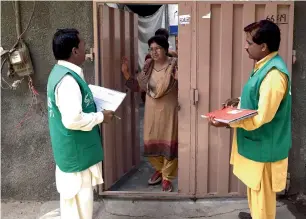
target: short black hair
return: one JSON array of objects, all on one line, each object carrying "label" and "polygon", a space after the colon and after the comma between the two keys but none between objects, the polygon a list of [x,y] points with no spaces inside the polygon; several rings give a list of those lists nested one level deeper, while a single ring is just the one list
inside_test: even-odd
[{"label": "short black hair", "polygon": [[[244,32],[251,33],[253,42],[257,44],[261,44],[266,43],[268,48],[270,52],[274,52],[279,50],[281,38],[281,34],[278,25],[271,21],[267,20],[260,20],[262,21],[252,23],[244,28]],[[253,34],[252,36],[252,32],[256,32]]]},{"label": "short black hair", "polygon": [[151,37],[148,41],[148,46],[151,47],[149,46],[153,43],[159,44],[158,45],[165,49],[168,54],[169,45],[168,41],[165,36],[159,35],[158,35]]},{"label": "short black hair", "polygon": [[56,60],[66,60],[70,58],[72,51],[73,47],[78,48],[80,41],[79,36],[78,38],[79,31],[75,29],[71,28],[72,29],[67,28],[65,29],[58,29],[54,35],[53,38],[53,53]]},{"label": "short black hair", "polygon": [[165,38],[166,36],[167,41],[169,37],[169,33],[168,30],[164,28],[162,28],[158,29],[155,33],[155,36],[160,35],[164,36]]}]

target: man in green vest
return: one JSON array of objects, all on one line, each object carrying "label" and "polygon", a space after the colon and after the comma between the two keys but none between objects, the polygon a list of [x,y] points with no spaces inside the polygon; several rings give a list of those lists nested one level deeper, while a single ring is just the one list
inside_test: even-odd
[{"label": "man in green vest", "polygon": [[103,183],[102,172],[102,164],[103,156],[102,141],[98,125],[102,123],[109,123],[114,116],[114,112],[110,111],[97,112],[92,93],[85,80],[81,66],[85,60],[85,43],[77,30],[73,29],[60,29],[55,34],[53,38],[53,48],[54,58],[59,61],[53,68],[49,76],[47,87],[49,127],[53,152],[56,165],[56,183],[57,189],[60,194],[61,219],[92,219],[93,205],[93,187]]},{"label": "man in green vest", "polygon": [[[288,164],[288,156],[291,145],[291,89],[290,76],[285,63],[278,53],[280,42],[280,30],[278,26],[272,22],[267,20],[263,20],[251,24],[244,28],[246,35],[246,43],[245,48],[250,58],[256,61],[254,68],[248,80],[243,88],[241,97],[232,99],[226,101],[225,106],[232,105],[240,108],[258,110],[258,115],[235,123],[230,125],[234,129],[234,133],[231,157],[231,162],[234,174],[247,186],[248,201],[251,214],[240,212],[239,218],[246,219],[275,219],[276,215],[276,193],[285,190]],[[216,127],[226,127],[227,125],[215,121],[214,118],[209,118],[210,124]]]}]

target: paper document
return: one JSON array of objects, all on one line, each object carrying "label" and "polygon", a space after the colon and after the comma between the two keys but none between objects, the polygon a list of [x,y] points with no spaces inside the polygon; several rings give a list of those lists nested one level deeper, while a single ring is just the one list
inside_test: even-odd
[{"label": "paper document", "polygon": [[96,106],[97,110],[97,112],[105,110],[110,110],[115,112],[121,104],[124,99],[125,99],[126,95],[126,93],[125,93],[110,89],[99,86],[93,85],[89,85],[89,87],[92,92]]}]

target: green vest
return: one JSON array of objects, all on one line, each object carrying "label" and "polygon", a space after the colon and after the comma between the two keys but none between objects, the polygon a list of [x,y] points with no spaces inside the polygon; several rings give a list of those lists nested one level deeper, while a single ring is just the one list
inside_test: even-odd
[{"label": "green vest", "polygon": [[69,69],[60,65],[55,65],[50,74],[48,80],[47,88],[48,104],[48,115],[51,141],[54,157],[56,164],[63,172],[79,172],[84,170],[95,164],[96,164],[103,160],[102,140],[100,136],[99,125],[96,126],[90,131],[71,130],[66,128],[63,124],[60,112],[55,102],[55,90],[57,85],[65,75],[70,74],[77,82],[80,88],[82,95],[82,108],[84,113],[96,112],[96,107],[94,102],[92,93],[86,82],[76,73]]},{"label": "green vest", "polygon": [[267,74],[271,69],[275,68],[285,74],[288,78],[287,92],[282,101],[274,118],[270,122],[263,125],[259,128],[252,131],[247,131],[241,128],[237,128],[237,133],[238,153],[243,156],[251,160],[259,162],[275,162],[287,158],[292,144],[291,123],[291,86],[290,77],[285,63],[279,54],[272,58],[263,66],[255,72],[252,72],[251,76],[243,88],[241,99],[241,108],[244,109],[258,110],[259,94],[259,90],[262,82]]}]

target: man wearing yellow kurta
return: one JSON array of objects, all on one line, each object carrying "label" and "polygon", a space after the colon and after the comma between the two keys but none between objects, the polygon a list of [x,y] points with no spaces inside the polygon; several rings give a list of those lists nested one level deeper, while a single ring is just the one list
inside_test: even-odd
[{"label": "man wearing yellow kurta", "polygon": [[[288,163],[288,154],[291,147],[291,96],[289,74],[284,62],[277,53],[280,42],[280,32],[277,25],[267,20],[263,20],[249,25],[245,28],[247,45],[246,49],[250,57],[257,61],[250,77],[243,89],[241,99],[238,107],[252,109],[256,109],[259,113],[255,116],[230,125],[234,129],[234,133],[231,157],[230,163],[233,165],[233,172],[247,187],[248,202],[251,214],[241,212],[238,218],[247,219],[275,219],[276,215],[276,193],[283,190],[286,186],[286,182]],[[222,127],[227,125],[217,122],[210,117],[211,124],[217,127]],[[225,105],[231,105],[230,100]]]},{"label": "man wearing yellow kurta", "polygon": [[91,91],[84,79],[83,71],[80,67],[85,60],[85,44],[78,31],[74,29],[63,29],[56,32],[53,39],[53,51],[55,58],[58,62],[52,70],[49,76],[47,88],[48,104],[48,117],[52,148],[56,165],[56,183],[57,189],[60,194],[60,201],[61,219],[92,219],[93,211],[93,187],[103,183],[102,172],[102,164],[103,156],[102,143],[100,134],[98,124],[102,123],[107,123],[112,120],[114,112],[109,111],[97,112]]}]

